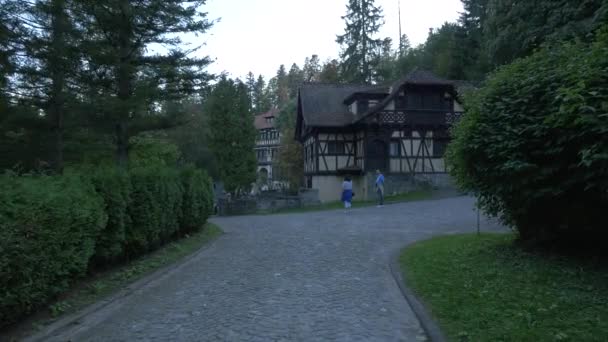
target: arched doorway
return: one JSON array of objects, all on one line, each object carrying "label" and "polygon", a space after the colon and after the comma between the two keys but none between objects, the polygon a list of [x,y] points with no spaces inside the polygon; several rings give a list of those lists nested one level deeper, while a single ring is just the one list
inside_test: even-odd
[{"label": "arched doorway", "polygon": [[378,170],[385,171],[387,166],[387,146],[385,142],[378,139],[376,139],[371,141],[368,145],[367,153],[366,170],[371,171]]}]

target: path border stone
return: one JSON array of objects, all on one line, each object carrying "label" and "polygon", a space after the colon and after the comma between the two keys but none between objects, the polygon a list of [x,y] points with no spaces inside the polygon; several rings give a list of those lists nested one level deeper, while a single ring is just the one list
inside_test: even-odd
[{"label": "path border stone", "polygon": [[58,335],[72,327],[79,325],[82,319],[111,305],[152,283],[158,281],[179,270],[193,259],[213,247],[218,240],[227,233],[223,232],[206,243],[199,249],[193,253],[173,263],[163,267],[126,286],[126,287],[109,296],[98,301],[84,308],[57,320],[44,328],[40,331],[28,336],[23,337],[22,341],[27,342],[40,342],[48,340]]},{"label": "path border stone", "polygon": [[435,322],[425,305],[418,299],[414,293],[406,284],[407,276],[402,272],[399,261],[402,250],[412,245],[412,242],[396,252],[391,258],[389,268],[394,279],[406,300],[409,304],[430,341],[437,342],[446,342],[447,340],[437,324]]}]

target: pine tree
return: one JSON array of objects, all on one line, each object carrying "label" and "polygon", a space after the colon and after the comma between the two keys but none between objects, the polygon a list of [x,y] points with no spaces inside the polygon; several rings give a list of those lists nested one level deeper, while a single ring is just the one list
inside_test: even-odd
[{"label": "pine tree", "polygon": [[240,82],[236,83],[223,75],[211,93],[205,105],[205,111],[209,118],[210,146],[218,166],[220,176],[227,190],[233,193],[246,188],[256,179],[256,159],[254,151],[256,133],[251,116],[248,111],[248,105],[249,101],[246,86]]},{"label": "pine tree", "polygon": [[248,93],[250,100],[250,104],[249,108],[251,113],[255,113],[256,109],[255,107],[256,99],[255,89],[256,81],[255,76],[251,71],[247,74],[246,81],[246,85]]},{"label": "pine tree", "polygon": [[303,69],[303,82],[313,82],[319,80],[319,76],[321,72],[321,68],[320,61],[318,55],[315,54],[310,57],[306,57]]},{"label": "pine tree", "polygon": [[297,95],[298,89],[304,80],[304,74],[302,70],[298,66],[295,62],[291,67],[287,76],[288,93],[289,99],[294,99]]},{"label": "pine tree", "polygon": [[325,62],[323,66],[319,75],[319,81],[326,83],[337,83],[341,82],[340,74],[339,69],[340,68],[338,60],[332,59],[334,60],[329,60]]},{"label": "pine tree", "polygon": [[14,42],[16,35],[16,27],[20,24],[15,17],[11,17],[11,13],[14,13],[14,4],[7,0],[0,0],[0,113],[7,113],[9,109],[9,92],[10,84],[9,79],[15,71],[15,58],[16,50]]},{"label": "pine tree", "polygon": [[377,66],[374,75],[374,83],[381,84],[388,84],[394,81],[396,77],[395,72],[395,61],[400,51],[392,51],[392,40],[389,38],[385,38],[380,48],[376,55],[377,60],[373,63]]},{"label": "pine tree", "polygon": [[24,100],[36,105],[44,114],[48,127],[53,133],[52,156],[52,166],[57,173],[62,173],[64,161],[64,123],[70,100],[78,98],[77,87],[72,86],[69,90],[69,83],[73,84],[81,63],[80,55],[77,46],[82,34],[72,19],[75,4],[77,0],[53,0],[39,1],[35,3],[5,0],[2,5],[10,8],[11,12],[4,15],[13,26],[11,34],[13,38],[12,47],[20,50],[21,55],[27,55],[15,71],[19,72],[19,79],[20,97]]},{"label": "pine tree", "polygon": [[275,79],[276,81],[276,86],[273,81],[273,86],[276,87],[273,92],[274,96],[274,104],[276,108],[282,108],[286,105],[289,100],[289,82],[286,70],[284,65],[282,64],[277,71]]},{"label": "pine tree", "polygon": [[377,61],[377,51],[382,44],[382,40],[373,38],[383,24],[383,19],[382,8],[375,5],[375,0],[349,0],[346,15],[342,17],[346,24],[345,33],[337,37],[337,41],[342,47],[342,51],[340,55],[342,74],[347,82],[372,83],[375,68],[374,61]]},{"label": "pine tree", "polygon": [[[98,78],[97,88],[101,84],[105,84],[114,90],[114,94],[105,94],[110,101],[114,101],[107,119],[112,122],[115,130],[118,164],[124,167],[127,163],[130,137],[142,131],[164,128],[172,124],[165,120],[151,119],[149,113],[154,110],[154,102],[167,99],[176,100],[195,92],[209,80],[209,75],[203,70],[210,62],[209,57],[197,58],[189,56],[192,51],[183,50],[179,33],[204,33],[214,24],[208,20],[206,13],[200,12],[199,8],[205,4],[206,0],[178,0],[174,1],[152,0],[144,1],[117,0],[113,1],[85,1],[80,12],[83,27],[88,29],[87,41],[83,44],[89,57],[89,77]],[[145,55],[145,48],[155,44],[163,45],[167,52],[163,54]]]},{"label": "pine tree", "polygon": [[259,113],[267,112],[271,107],[271,99],[267,91],[266,83],[263,76],[259,75],[255,84],[254,91],[254,95],[256,112]]}]

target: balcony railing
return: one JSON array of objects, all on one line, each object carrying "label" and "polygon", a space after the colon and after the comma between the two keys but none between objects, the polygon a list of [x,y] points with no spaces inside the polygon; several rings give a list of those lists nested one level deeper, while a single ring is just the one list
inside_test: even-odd
[{"label": "balcony railing", "polygon": [[462,115],[462,112],[448,112],[424,110],[383,110],[367,118],[368,123],[386,124],[390,125],[394,124],[403,125],[444,125],[451,126],[457,122]]}]

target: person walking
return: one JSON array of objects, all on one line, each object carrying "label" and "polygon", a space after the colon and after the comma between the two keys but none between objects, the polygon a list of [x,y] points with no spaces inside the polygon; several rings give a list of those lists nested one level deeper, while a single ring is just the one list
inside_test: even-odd
[{"label": "person walking", "polygon": [[383,175],[380,170],[376,170],[376,178],[375,185],[378,198],[378,207],[382,207],[384,203],[384,184],[385,180]]},{"label": "person walking", "polygon": [[342,202],[344,203],[345,209],[348,209],[352,207],[352,203],[353,191],[352,180],[348,176],[344,178],[344,180],[342,184]]}]

